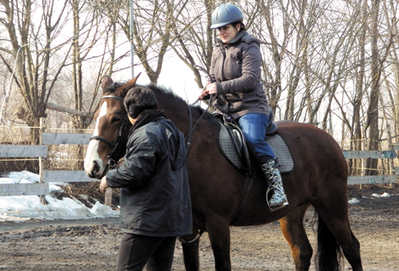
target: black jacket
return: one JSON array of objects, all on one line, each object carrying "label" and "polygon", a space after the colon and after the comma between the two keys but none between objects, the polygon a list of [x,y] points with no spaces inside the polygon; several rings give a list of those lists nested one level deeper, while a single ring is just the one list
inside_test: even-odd
[{"label": "black jacket", "polygon": [[166,119],[163,112],[150,110],[141,114],[131,130],[127,147],[124,164],[107,173],[107,184],[114,188],[121,188],[120,202],[122,231],[133,234],[162,237],[186,235],[192,233],[192,220],[190,192],[185,161],[186,153],[185,143],[183,135],[170,120]]}]

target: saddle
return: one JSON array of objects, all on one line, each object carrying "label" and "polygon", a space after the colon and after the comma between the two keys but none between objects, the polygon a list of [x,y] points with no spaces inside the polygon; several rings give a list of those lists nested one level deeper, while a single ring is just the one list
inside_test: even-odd
[{"label": "saddle", "polygon": [[[218,145],[221,152],[224,156],[237,171],[248,172],[252,176],[256,176],[260,166],[256,163],[254,157],[249,152],[246,145],[243,134],[239,126],[235,122],[225,121],[220,121],[220,129],[218,137]],[[279,161],[280,167],[279,166],[280,173],[288,173],[294,169],[294,163],[289,149],[282,137],[277,134],[278,125],[272,121],[269,125],[266,132],[265,140],[270,145]]]}]

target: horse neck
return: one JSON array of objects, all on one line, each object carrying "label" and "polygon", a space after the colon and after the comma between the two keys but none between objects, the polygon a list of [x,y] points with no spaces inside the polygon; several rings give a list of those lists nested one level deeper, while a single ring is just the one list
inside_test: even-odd
[{"label": "horse neck", "polygon": [[[216,136],[215,130],[215,126],[210,123],[206,118],[200,120],[197,126],[193,127],[197,121],[201,116],[202,112],[197,108],[193,106],[189,105],[183,100],[179,97],[175,96],[170,93],[165,92],[154,86],[152,86],[154,92],[157,97],[158,103],[158,109],[163,110],[165,113],[167,118],[173,121],[177,128],[186,136],[190,131],[198,135],[199,134],[207,134],[209,138]],[[190,129],[194,129],[193,131]]]},{"label": "horse neck", "polygon": [[167,118],[173,121],[173,122],[179,130],[185,134],[187,134],[189,131],[190,122],[188,114],[188,106],[186,112],[182,110],[175,110],[177,109],[172,106],[168,105],[162,105],[162,104],[158,102],[159,106],[159,109],[163,110],[165,113]]}]

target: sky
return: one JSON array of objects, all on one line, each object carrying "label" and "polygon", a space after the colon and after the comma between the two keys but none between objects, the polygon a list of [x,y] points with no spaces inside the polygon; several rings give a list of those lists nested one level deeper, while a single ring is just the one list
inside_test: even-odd
[{"label": "sky", "polygon": [[[195,102],[200,94],[201,90],[198,88],[193,71],[180,59],[170,51],[166,53],[164,58],[161,72],[157,82],[159,86],[162,86],[172,90],[176,94],[183,98],[186,102],[191,103]],[[126,67],[130,67],[131,58],[126,58],[116,64],[115,71],[112,76],[113,81],[126,81],[132,78],[132,72],[131,68],[126,69]],[[136,76],[141,73],[140,77],[138,79],[137,84],[142,85],[150,84],[150,80],[136,54],[134,60],[133,74]],[[130,48],[130,44],[123,44],[121,51],[125,51]],[[206,74],[201,73],[203,86],[206,84]]]},{"label": "sky", "polygon": [[[115,217],[119,217],[119,210],[113,210],[109,207],[97,202],[90,208],[86,207],[83,203],[76,199],[66,198],[66,197],[61,200],[56,198],[52,195],[47,195],[46,200],[50,203],[46,205],[41,204],[39,196],[14,196],[0,197],[0,223],[5,221],[24,222],[32,219],[49,220],[63,219],[68,220],[76,220]],[[30,183],[39,182],[39,175],[26,171],[22,171],[20,172],[11,172],[5,176],[0,177],[0,183]],[[64,183],[50,183],[50,191],[62,191],[61,187]],[[349,204],[354,204],[359,203],[362,199],[353,198],[349,200]],[[392,196],[387,193],[380,194],[382,195],[374,194],[371,197],[387,197]]]},{"label": "sky", "polygon": [[[158,80],[158,85],[166,87],[168,89],[170,89],[189,103],[193,103],[197,99],[200,94],[200,91],[195,81],[194,75],[192,71],[183,65],[180,60],[176,59],[167,59],[165,62],[165,67],[162,71]],[[137,82],[139,84],[149,84],[150,81],[146,73],[143,70]],[[137,75],[141,67],[135,67],[135,75]],[[203,79],[203,84],[206,84],[205,79]]]}]

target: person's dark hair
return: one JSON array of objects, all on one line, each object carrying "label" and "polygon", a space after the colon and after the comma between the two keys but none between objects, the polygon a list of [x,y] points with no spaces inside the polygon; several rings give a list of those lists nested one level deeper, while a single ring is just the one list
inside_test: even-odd
[{"label": "person's dark hair", "polygon": [[234,22],[236,23],[232,23],[232,26],[236,27],[237,24],[241,24],[241,26],[240,31],[245,30],[246,30],[246,29],[245,25],[241,22]]},{"label": "person's dark hair", "polygon": [[135,87],[129,90],[124,99],[124,105],[126,110],[130,117],[136,119],[141,112],[146,109],[157,109],[157,99],[155,95],[151,89],[147,87]]}]

